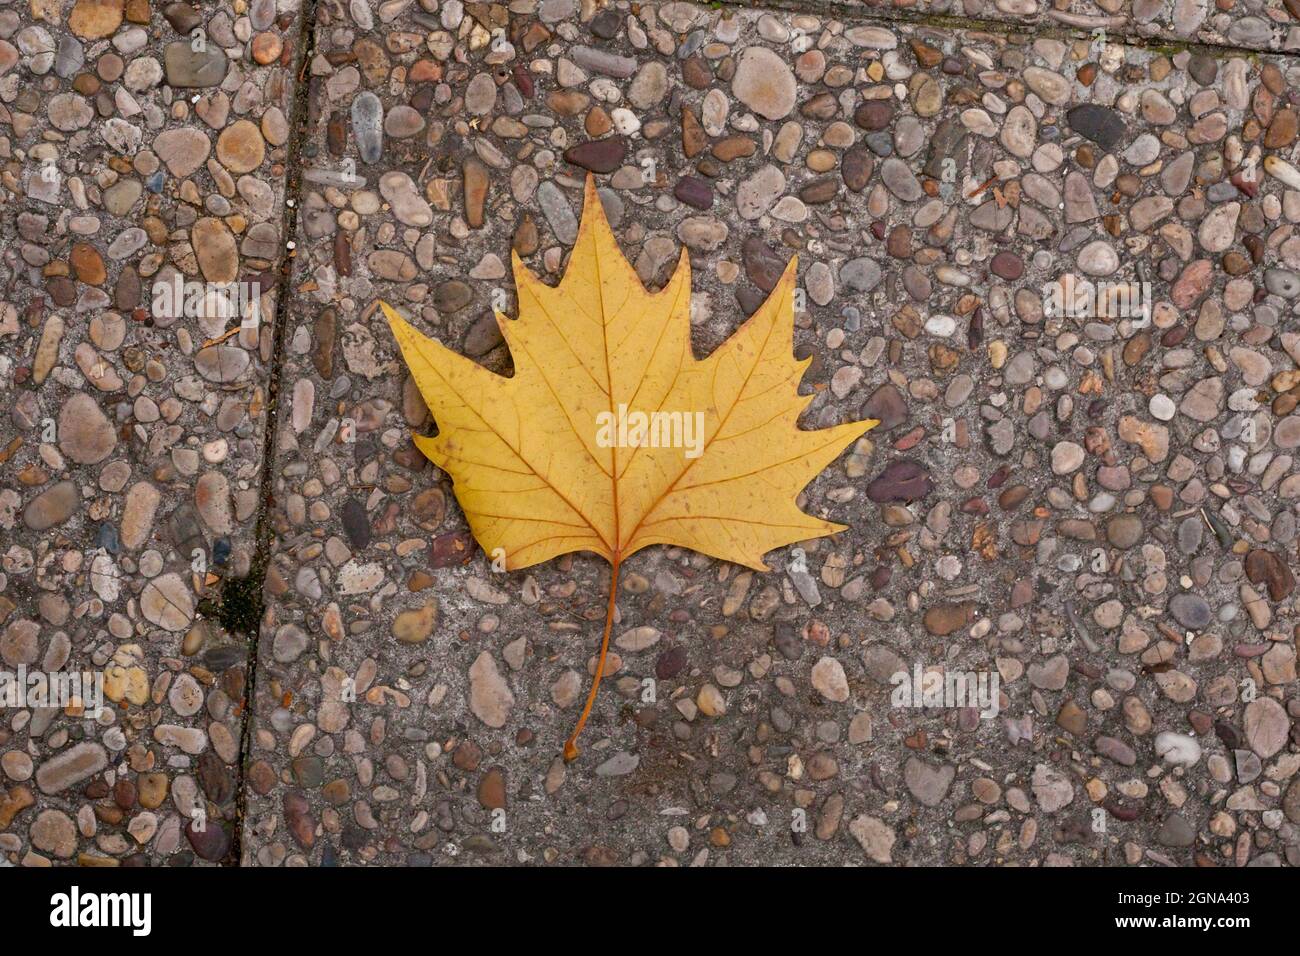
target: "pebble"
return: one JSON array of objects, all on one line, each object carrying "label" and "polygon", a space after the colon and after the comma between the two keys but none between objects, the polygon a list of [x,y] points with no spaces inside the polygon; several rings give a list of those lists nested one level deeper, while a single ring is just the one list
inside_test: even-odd
[{"label": "pebble", "polygon": [[840,270],[839,279],[840,286],[850,292],[863,294],[871,292],[878,285],[883,274],[879,263],[872,259],[864,257],[859,257],[846,261]]},{"label": "pebble", "polygon": [[850,691],[845,673],[839,661],[831,657],[823,657],[812,667],[812,683],[815,690],[829,702],[842,702],[848,700]]},{"label": "pebble", "polygon": [[950,788],[956,773],[956,768],[949,764],[934,765],[915,757],[910,757],[903,767],[903,779],[909,791],[915,799],[923,805],[933,807],[942,803]]},{"label": "pebble", "polygon": [[1246,740],[1251,750],[1262,759],[1266,760],[1274,756],[1285,746],[1290,728],[1290,721],[1284,708],[1276,701],[1268,697],[1262,697],[1246,705],[1244,716],[1244,727]]},{"label": "pebble", "polygon": [[510,689],[491,654],[484,650],[475,660],[469,671],[470,698],[469,705],[475,716],[489,727],[499,728],[506,724],[515,701]]},{"label": "pebble", "polygon": [[1104,106],[1088,103],[1073,108],[1067,111],[1065,119],[1068,125],[1076,132],[1101,146],[1104,150],[1113,151],[1119,146],[1127,131],[1124,122],[1114,110]]},{"label": "pebble", "polygon": [[165,79],[169,86],[180,89],[200,89],[220,86],[226,75],[229,61],[220,51],[210,47],[200,50],[195,49],[191,42],[177,41],[166,45],[164,52]]},{"label": "pebble", "polygon": [[1154,742],[1156,754],[1169,763],[1186,767],[1194,766],[1201,759],[1202,749],[1194,737],[1169,731],[1158,733]]},{"label": "pebble", "polygon": [[778,120],[788,115],[795,107],[797,87],[795,78],[785,59],[765,47],[751,46],[744,50],[737,62],[731,85],[732,92],[741,103],[768,120]]},{"label": "pebble", "polygon": [[[302,81],[295,70],[301,12],[258,0],[232,11],[165,3],[155,37],[139,4],[73,0],[56,17],[16,8],[0,31],[12,167],[8,227],[15,277],[0,303],[10,397],[0,448],[11,481],[0,492],[0,526],[10,532],[0,584],[0,639],[9,658],[84,666],[111,660],[116,719],[106,724],[32,711],[9,722],[0,811],[8,862],[109,855],[120,862],[227,863],[238,824],[244,856],[263,865],[378,864],[463,860],[661,862],[1096,865],[1097,843],[1074,839],[1078,806],[1111,806],[1110,834],[1127,861],[1293,863],[1294,575],[1299,340],[1289,330],[1300,260],[1285,236],[1300,214],[1292,70],[1275,54],[1288,34],[1256,10],[1125,8],[1153,43],[1076,51],[1055,36],[1003,44],[1004,23],[1040,12],[1018,0],[984,5],[982,34],[952,28],[942,44],[920,27],[851,7],[842,16],[665,4],[587,10],[572,0],[501,10],[461,3],[344,5],[345,28],[318,25]],[[691,344],[704,356],[754,312],[797,256],[796,357],[806,358],[804,430],[871,417],[881,421],[801,493],[800,508],[849,529],[768,555],[769,574],[658,546],[622,565],[614,646],[577,762],[556,759],[591,679],[608,569],[581,554],[502,573],[475,544],[452,485],[409,440],[438,430],[374,311],[381,297],[490,374],[511,375],[516,358],[492,314],[520,315],[512,255],[553,289],[572,253],[587,171],[640,281],[661,289],[685,246],[692,271]],[[915,664],[914,633],[959,641],[961,670],[1000,673],[1000,712],[889,707],[890,676]],[[263,296],[261,324],[152,308],[155,280],[251,281]],[[1150,314],[1061,315],[1044,285],[1150,283]],[[780,844],[764,837],[796,808],[807,809],[814,837]],[[663,808],[677,808],[667,844],[628,838]],[[248,654],[259,639],[276,679],[246,689]],[[1051,751],[1062,734],[1094,765],[1078,777]],[[264,516],[275,533],[267,563],[254,563],[253,529]],[[49,792],[69,751],[101,753]],[[652,756],[672,751],[692,767],[675,781]],[[488,835],[490,809],[508,810],[507,836]],[[200,832],[186,814],[202,802],[212,817]],[[651,774],[660,793],[654,808],[639,796]]]},{"label": "pebble", "polygon": [[1209,625],[1212,617],[1212,611],[1207,601],[1199,595],[1188,593],[1179,593],[1169,600],[1168,611],[1182,627],[1195,631],[1203,629]]},{"label": "pebble", "polygon": [[854,818],[849,825],[850,832],[868,858],[877,863],[888,864],[893,862],[892,851],[897,839],[895,832],[887,823],[876,817],[868,816],[864,814]]},{"label": "pebble", "polygon": [[167,573],[154,578],[147,583],[140,597],[141,611],[149,621],[165,630],[176,632],[183,630],[192,622],[194,614],[194,605],[191,592],[182,578],[176,573]]},{"label": "pebble", "polygon": [[78,392],[69,398],[60,410],[57,422],[57,432],[60,451],[74,462],[85,465],[97,464],[109,456],[116,448],[116,434],[111,424],[96,401],[89,394]]},{"label": "pebble", "polygon": [[38,788],[45,794],[54,794],[62,792],[101,771],[108,763],[108,756],[103,746],[94,742],[81,742],[43,761],[38,768],[35,777]]},{"label": "pebble", "polygon": [[868,496],[873,502],[882,503],[900,501],[913,501],[925,497],[933,490],[934,484],[927,469],[918,462],[906,459],[895,459],[868,485],[867,492]]},{"label": "pebble", "polygon": [[570,244],[576,240],[578,228],[577,218],[568,200],[553,182],[547,181],[538,186],[537,197],[543,214],[557,238],[562,242]]},{"label": "pebble", "polygon": [[74,515],[82,504],[81,496],[75,484],[69,480],[54,484],[40,493],[29,502],[23,513],[23,522],[32,531],[41,532],[62,524]]},{"label": "pebble", "polygon": [[1074,788],[1069,779],[1059,770],[1039,762],[1032,773],[1031,782],[1033,793],[1040,808],[1047,814],[1055,813],[1071,803],[1074,797]]},{"label": "pebble", "polygon": [[579,144],[568,149],[564,155],[566,161],[587,170],[599,173],[611,173],[621,166],[628,150],[625,141],[619,137],[600,140]]},{"label": "pebble", "polygon": [[378,97],[369,90],[359,94],[351,103],[351,125],[359,157],[363,163],[376,164],[383,155],[383,107]]}]

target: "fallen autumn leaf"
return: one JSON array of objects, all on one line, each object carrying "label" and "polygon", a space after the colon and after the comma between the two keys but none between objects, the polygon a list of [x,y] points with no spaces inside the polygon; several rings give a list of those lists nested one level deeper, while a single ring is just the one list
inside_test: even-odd
[{"label": "fallen autumn leaf", "polygon": [[516,320],[495,314],[516,369],[512,378],[498,375],[417,331],[386,303],[380,303],[408,366],[439,428],[437,437],[414,436],[420,450],[448,474],[474,537],[487,554],[504,553],[507,570],[521,569],[576,550],[604,556],[612,568],[601,653],[587,703],[565,747],[565,759],[577,757],[576,739],[587,719],[602,677],[614,614],[620,565],[634,553],[653,544],[676,545],[765,572],[764,552],[792,543],[835,533],[846,527],[805,514],[795,503],[800,490],[876,421],[859,421],[813,431],[799,429],[797,419],[814,396],[799,396],[798,385],[811,359],[793,359],[793,297],[797,260],[791,260],[769,298],[729,339],[703,360],[693,357],[690,339],[690,262],[684,249],[670,282],[659,292],[647,292],[616,243],[593,183],[588,176],[580,231],[560,285],[546,286],[512,255],[520,315]]}]

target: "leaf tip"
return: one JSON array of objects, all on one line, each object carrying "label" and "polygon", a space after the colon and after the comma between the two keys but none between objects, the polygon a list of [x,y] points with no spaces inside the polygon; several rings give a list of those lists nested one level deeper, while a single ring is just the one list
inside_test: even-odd
[{"label": "leaf tip", "polygon": [[677,262],[668,280],[661,289],[651,293],[652,296],[668,296],[673,293],[680,294],[684,289],[688,304],[691,293],[691,266],[688,248],[684,244],[680,250]]},{"label": "leaf tip", "polygon": [[412,434],[413,442],[422,454],[440,468],[444,467],[447,461],[446,457],[442,452],[437,438],[418,434]]},{"label": "leaf tip", "polygon": [[384,300],[380,300],[379,305],[388,323],[391,332],[400,344],[404,337],[409,337],[414,332],[413,328],[401,314]]},{"label": "leaf tip", "polygon": [[[617,248],[617,244],[599,193],[594,175],[589,172],[585,181],[580,230],[580,236],[587,228],[596,230],[595,235],[602,237]],[[576,251],[581,240],[573,246]],[[617,252],[622,255],[621,249]]]},{"label": "leaf tip", "polygon": [[873,419],[864,419],[853,422],[849,422],[835,427],[843,430],[839,433],[843,436],[839,449],[840,453],[852,443],[879,425],[881,420]]}]

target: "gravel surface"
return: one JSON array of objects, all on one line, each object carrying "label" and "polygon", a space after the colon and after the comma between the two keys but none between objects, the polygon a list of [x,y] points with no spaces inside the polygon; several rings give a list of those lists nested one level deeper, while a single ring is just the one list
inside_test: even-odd
[{"label": "gravel surface", "polygon": [[[907,6],[820,1],[771,8],[567,0],[187,3],[31,0],[0,13],[0,356],[0,669],[102,673],[106,706],[0,708],[0,862],[12,865],[887,864],[1300,866],[1300,706],[1296,676],[1300,399],[1300,58],[1300,21],[1288,4],[997,0]],[[664,284],[684,244],[692,257],[694,349],[706,355],[764,300],[792,255],[800,256],[795,355],[808,358],[806,428],[877,417],[882,422],[806,488],[803,506],[852,530],[769,554],[769,574],[658,546],[622,565],[610,665],[574,763],[559,756],[588,690],[606,610],[608,565],[582,553],[499,573],[471,538],[448,479],[411,442],[434,428],[377,307],[384,298],[423,330],[501,374],[512,368],[491,309],[516,314],[510,252],[554,284],[571,251],[588,171],[624,251],[647,286]],[[260,296],[257,322],[158,311],[154,289],[180,282],[240,282]]]}]

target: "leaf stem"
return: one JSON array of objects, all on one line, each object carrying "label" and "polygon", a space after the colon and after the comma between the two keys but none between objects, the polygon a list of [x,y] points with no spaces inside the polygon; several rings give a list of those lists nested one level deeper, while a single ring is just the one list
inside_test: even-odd
[{"label": "leaf stem", "polygon": [[616,555],[611,562],[612,567],[606,618],[600,652],[592,685],[584,708],[571,735],[565,743],[563,754],[566,763],[575,759],[582,753],[576,745],[576,741],[587,721],[603,676],[614,615],[620,562]]}]

